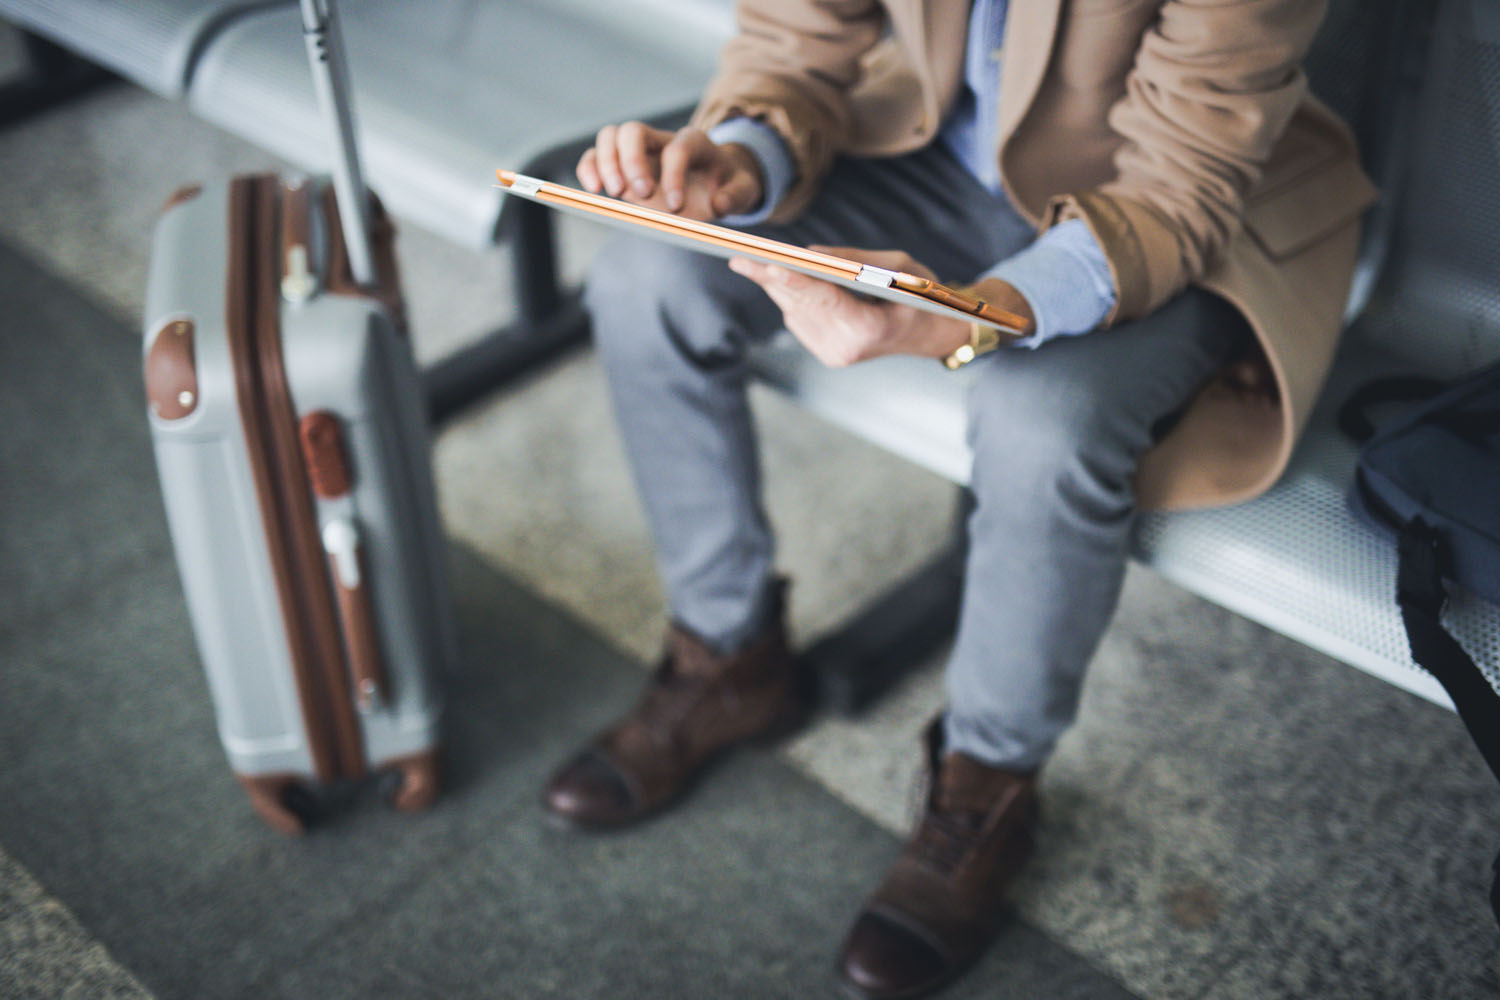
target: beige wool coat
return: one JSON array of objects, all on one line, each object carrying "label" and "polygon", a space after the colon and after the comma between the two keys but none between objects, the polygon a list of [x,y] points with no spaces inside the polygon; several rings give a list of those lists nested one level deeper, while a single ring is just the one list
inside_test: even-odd
[{"label": "beige wool coat", "polygon": [[[1375,197],[1346,126],[1309,94],[1300,65],[1325,11],[1325,0],[1010,0],[1001,77],[999,168],[1006,192],[1039,230],[1076,216],[1088,223],[1110,263],[1119,299],[1105,326],[1149,314],[1192,283],[1234,303],[1253,327],[1276,386],[1250,393],[1227,373],[1203,389],[1171,432],[1143,458],[1137,480],[1137,499],[1144,508],[1171,509],[1241,502],[1270,487],[1281,473],[1318,394],[1333,355],[1355,259],[1360,213]],[[773,220],[789,219],[808,207],[836,154],[889,157],[930,142],[961,88],[969,4],[959,0],[739,0],[739,34],[730,41],[693,120],[702,128],[739,114],[758,118],[779,132],[798,167],[798,181],[775,208]]]}]

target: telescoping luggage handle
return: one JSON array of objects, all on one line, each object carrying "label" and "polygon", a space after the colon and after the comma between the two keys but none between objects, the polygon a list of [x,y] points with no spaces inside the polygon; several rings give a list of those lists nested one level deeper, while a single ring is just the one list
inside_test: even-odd
[{"label": "telescoping luggage handle", "polygon": [[353,279],[361,286],[374,286],[376,278],[370,234],[371,229],[368,200],[357,151],[350,85],[343,44],[333,0],[301,0],[302,19],[314,84],[325,120],[333,134],[335,143],[332,177]]}]

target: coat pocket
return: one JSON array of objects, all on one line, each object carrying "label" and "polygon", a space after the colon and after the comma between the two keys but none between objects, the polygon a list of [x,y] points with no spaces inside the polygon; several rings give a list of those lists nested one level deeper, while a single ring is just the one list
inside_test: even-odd
[{"label": "coat pocket", "polygon": [[1293,256],[1358,218],[1380,195],[1364,172],[1351,146],[1333,136],[1296,128],[1290,129],[1277,148],[1259,184],[1247,197],[1244,226],[1270,257],[1280,260]]}]

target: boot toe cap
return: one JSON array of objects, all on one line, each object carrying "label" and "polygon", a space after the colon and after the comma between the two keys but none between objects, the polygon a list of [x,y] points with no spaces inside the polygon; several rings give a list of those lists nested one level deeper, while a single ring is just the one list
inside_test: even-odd
[{"label": "boot toe cap", "polygon": [[545,789],[542,802],[550,815],[566,823],[585,826],[611,826],[626,822],[636,814],[634,798],[622,775],[597,752],[589,751],[578,755],[555,774]]},{"label": "boot toe cap", "polygon": [[860,915],[850,932],[840,957],[840,971],[843,978],[860,996],[878,1000],[917,996],[942,984],[953,973],[951,963],[928,942],[908,929],[875,912],[866,911]]}]

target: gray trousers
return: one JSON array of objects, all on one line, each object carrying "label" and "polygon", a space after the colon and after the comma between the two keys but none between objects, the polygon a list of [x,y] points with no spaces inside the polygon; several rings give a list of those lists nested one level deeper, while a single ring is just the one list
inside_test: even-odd
[{"label": "gray trousers", "polygon": [[[1132,472],[1157,430],[1225,360],[1247,325],[1231,307],[1207,293],[1191,290],[1146,320],[1029,349],[1003,350],[980,359],[966,414],[974,467],[965,588],[956,640],[947,666],[947,745],[993,765],[1028,769],[1041,765],[1074,717],[1084,672],[1118,599],[1133,514]],[[761,501],[760,464],[747,396],[746,348],[781,329],[779,310],[756,285],[730,271],[723,260],[630,236],[607,245],[592,268],[585,295],[630,462],[652,531],[671,615],[682,625],[727,651],[765,626],[775,541]],[[758,230],[789,242],[905,249],[946,279],[963,282],[1030,242],[1034,233],[1006,202],[984,189],[944,149],[933,148],[888,160],[840,160],[809,213],[791,225]]]}]

